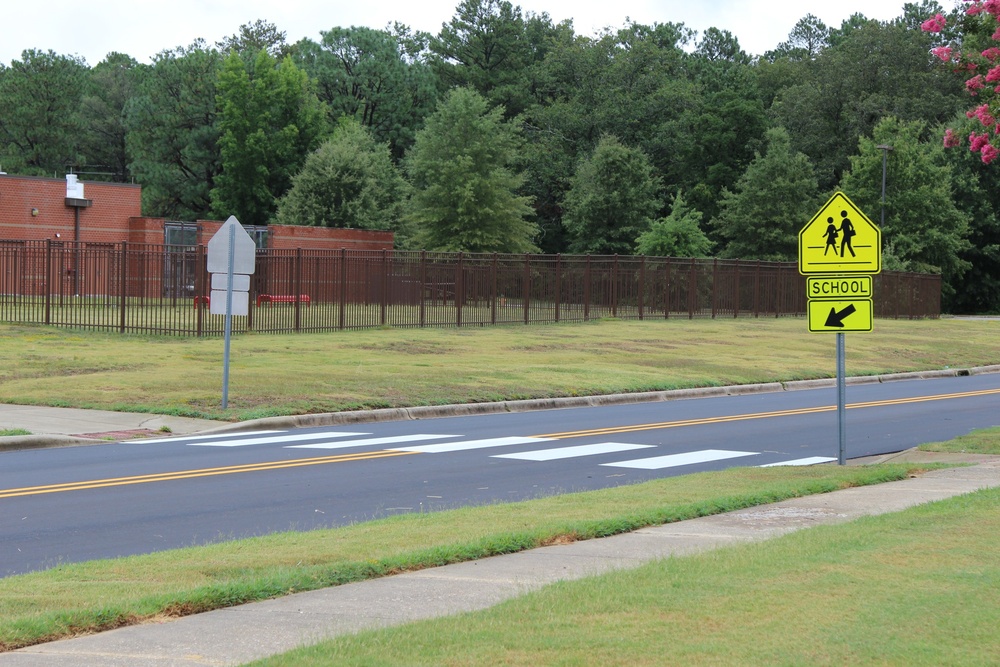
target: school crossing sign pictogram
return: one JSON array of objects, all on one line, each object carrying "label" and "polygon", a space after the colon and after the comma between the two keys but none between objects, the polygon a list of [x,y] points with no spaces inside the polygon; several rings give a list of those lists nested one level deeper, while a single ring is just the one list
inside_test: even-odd
[{"label": "school crossing sign pictogram", "polygon": [[821,274],[876,274],[881,272],[881,233],[879,228],[841,192],[837,192],[799,232],[799,272],[804,275]]}]

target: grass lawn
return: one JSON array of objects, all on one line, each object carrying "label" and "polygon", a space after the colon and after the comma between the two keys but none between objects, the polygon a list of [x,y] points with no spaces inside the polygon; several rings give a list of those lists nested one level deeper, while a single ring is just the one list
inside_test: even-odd
[{"label": "grass lawn", "polygon": [[[0,402],[128,410],[239,420],[269,415],[662,389],[829,377],[835,374],[835,338],[807,333],[804,319],[623,321],[485,329],[374,330],[307,335],[248,335],[234,338],[229,411],[220,410],[222,342],[218,340],[139,337],[0,324]],[[883,526],[845,541],[835,537],[771,555],[735,555],[757,568],[734,580],[743,565],[690,565],[691,571],[660,565],[632,573],[641,582],[663,579],[654,593],[621,590],[627,579],[595,584],[611,602],[577,600],[551,607],[547,597],[531,597],[525,609],[506,605],[468,627],[444,631],[442,641],[456,645],[450,656],[422,643],[395,661],[393,650],[406,650],[405,628],[336,644],[331,650],[357,664],[579,664],[625,663],[663,664],[663,628],[676,620],[685,636],[677,639],[676,663],[711,657],[711,664],[772,661],[794,664],[866,662],[883,644],[860,626],[881,621],[887,608],[941,605],[943,626],[952,613],[962,627],[978,598],[965,595],[970,590],[997,590],[996,553],[996,497],[986,494],[988,509],[972,501],[957,534],[941,529],[952,515],[913,522],[882,546]],[[122,559],[61,566],[42,572],[0,579],[0,650],[166,616],[187,614],[294,592],[529,548],[565,539],[585,539],[802,495],[903,478],[922,469],[912,463],[862,467],[752,468],[671,478],[620,488],[441,513],[407,515],[325,531],[291,533]],[[1000,341],[994,321],[942,320],[938,321],[877,321],[875,333],[850,336],[847,349],[849,375],[1000,364]],[[742,617],[766,637],[758,652],[743,661],[718,633]],[[879,561],[887,565],[872,603],[852,569],[885,548],[896,549]],[[908,583],[906,573],[927,542],[962,568],[938,567]],[[960,653],[956,661],[929,649],[925,654],[902,653],[896,664],[977,664],[979,655]],[[826,631],[825,644],[792,636],[787,661],[779,635],[811,635],[779,628],[777,619],[805,621],[814,637]],[[896,643],[955,643],[953,634],[912,637],[907,626]],[[485,635],[479,623],[503,625],[520,614],[535,621]],[[746,593],[743,589],[757,580],[774,583],[774,598]],[[721,590],[732,610],[696,591],[698,586]],[[997,601],[994,595],[982,617],[994,630]],[[974,624],[957,643],[977,642],[983,626]],[[977,447],[995,452],[1000,434],[993,432]],[[798,563],[826,563],[819,578]],[[851,619],[852,626],[829,624],[836,611]],[[993,540],[989,558],[981,559],[979,540]],[[752,637],[746,627],[727,631],[727,637]],[[617,639],[602,625],[618,627],[628,641]],[[505,646],[502,638],[519,635],[525,642]],[[688,618],[690,606],[704,605],[707,611]],[[910,597],[877,597],[898,588]],[[642,648],[616,654],[630,640]],[[681,607],[666,606],[677,589]],[[870,652],[848,653],[867,641]],[[561,595],[562,585],[539,595]],[[693,593],[679,594],[690,578]],[[593,639],[595,652],[579,653]],[[468,648],[484,641],[481,655]],[[967,441],[940,446],[970,447]],[[317,664],[331,664],[321,652]]]},{"label": "grass lawn", "polygon": [[1000,623],[1000,561],[996,556],[1000,532],[1000,489],[993,489],[837,526],[821,526],[765,542],[727,548],[695,556],[666,559],[635,569],[554,585],[486,610],[345,637],[254,663],[258,667],[349,665],[466,666],[605,665],[652,666],[669,665],[996,665],[1000,647],[996,629]]},{"label": "grass lawn", "polygon": [[908,464],[889,464],[874,466],[817,466],[802,468],[739,468],[663,479],[611,489],[435,513],[402,515],[335,529],[282,534],[125,558],[64,565],[36,573],[0,578],[0,650],[170,616],[194,613],[311,589],[527,549],[568,539],[587,539],[630,531],[645,526],[703,516],[798,496],[900,479],[928,467]]},{"label": "grass lawn", "polygon": [[[221,409],[223,340],[133,336],[0,323],[0,402],[160,413],[228,420],[382,407],[398,407],[657,390],[832,377],[836,375],[835,337],[808,333],[804,319],[746,318],[731,320],[603,321],[592,323],[457,329],[385,329],[290,335],[246,334],[232,341],[228,411]],[[1000,321],[943,319],[915,321],[878,320],[871,334],[851,334],[847,342],[847,371],[851,376],[1000,364]]]}]

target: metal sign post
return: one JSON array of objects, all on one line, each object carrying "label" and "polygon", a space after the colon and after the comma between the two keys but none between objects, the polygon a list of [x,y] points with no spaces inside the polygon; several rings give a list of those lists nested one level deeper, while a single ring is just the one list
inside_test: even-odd
[{"label": "metal sign post", "polygon": [[871,332],[874,312],[871,275],[881,272],[881,230],[843,193],[837,192],[799,232],[799,272],[807,277],[807,320],[810,333],[837,333],[837,360],[838,460],[840,465],[846,465],[846,383],[845,332]]},{"label": "metal sign post", "polygon": [[[228,261],[225,316],[224,339],[223,377],[222,398],[222,408],[226,409],[228,405],[228,397],[231,337],[232,325],[232,303],[234,267],[234,261]],[[228,254],[230,258],[234,257],[235,249],[236,227],[232,224],[229,229]]]},{"label": "metal sign post", "polygon": [[846,386],[845,333],[837,333],[837,394],[839,447],[838,462],[841,466],[846,464]]},{"label": "metal sign post", "polygon": [[207,258],[208,270],[212,275],[212,290],[209,302],[211,314],[225,316],[222,403],[222,409],[228,408],[228,393],[232,320],[233,315],[247,316],[249,312],[250,275],[254,274],[256,247],[253,241],[234,216],[230,217],[209,241]]}]

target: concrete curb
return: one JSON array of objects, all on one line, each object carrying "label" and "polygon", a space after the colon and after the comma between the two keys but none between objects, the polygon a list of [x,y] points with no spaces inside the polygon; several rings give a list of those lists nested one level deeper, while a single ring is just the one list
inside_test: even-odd
[{"label": "concrete curb", "polygon": [[[728,396],[834,387],[837,383],[835,378],[820,379],[660,391],[574,397],[559,397],[482,403],[383,409],[266,418],[217,427],[203,432],[208,434],[267,428],[294,428],[426,419],[446,417],[510,413],[542,410],[620,405],[711,397]],[[872,384],[908,380],[966,376],[1000,372],[1000,365],[962,369],[949,369],[866,376],[846,377],[846,385]]]},{"label": "concrete curb", "polygon": [[24,435],[22,436],[12,436],[0,437],[0,452],[7,451],[14,451],[30,449],[43,449],[105,443],[109,441],[63,435]]}]

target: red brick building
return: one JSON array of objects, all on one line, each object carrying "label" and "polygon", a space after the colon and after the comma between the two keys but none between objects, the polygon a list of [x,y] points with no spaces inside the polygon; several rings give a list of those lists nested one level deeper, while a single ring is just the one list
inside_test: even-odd
[{"label": "red brick building", "polygon": [[[174,222],[159,218],[143,217],[141,213],[141,185],[78,181],[74,174],[63,179],[17,176],[0,173],[0,241],[28,241],[45,240],[102,244],[123,242],[159,245],[204,245],[222,225],[221,221]],[[262,247],[277,249],[313,249],[392,250],[393,232],[312,227],[276,226],[248,229]]]}]

